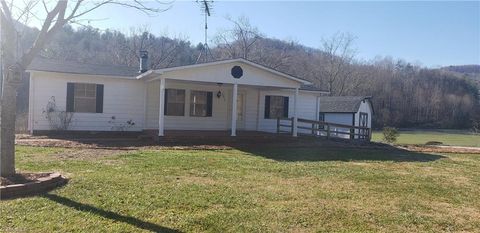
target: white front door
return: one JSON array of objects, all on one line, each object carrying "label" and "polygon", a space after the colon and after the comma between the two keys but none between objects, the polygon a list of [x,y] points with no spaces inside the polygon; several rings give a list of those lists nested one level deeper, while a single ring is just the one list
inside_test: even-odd
[{"label": "white front door", "polygon": [[240,129],[244,129],[245,125],[245,93],[241,92],[239,92],[237,98],[237,128]]}]

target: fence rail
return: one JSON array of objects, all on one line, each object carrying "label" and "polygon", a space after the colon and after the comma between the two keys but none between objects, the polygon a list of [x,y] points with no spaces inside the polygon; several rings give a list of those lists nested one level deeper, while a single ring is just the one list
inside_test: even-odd
[{"label": "fence rail", "polygon": [[[319,137],[323,136],[328,138],[335,137],[339,137],[346,136],[351,139],[371,140],[371,129],[367,127],[355,126],[350,125],[311,120],[299,118],[297,120],[297,126],[298,134]],[[277,118],[277,133],[293,133],[294,125],[294,118]]]}]

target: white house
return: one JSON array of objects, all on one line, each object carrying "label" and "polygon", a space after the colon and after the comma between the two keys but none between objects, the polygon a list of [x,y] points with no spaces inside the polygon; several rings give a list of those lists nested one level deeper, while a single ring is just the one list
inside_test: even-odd
[{"label": "white house", "polygon": [[[297,124],[297,118],[316,120],[320,119],[321,101],[328,92],[313,88],[309,81],[280,72],[244,59],[235,59],[161,69],[151,70],[144,69],[147,56],[143,56],[141,68],[108,66],[54,61],[40,58],[36,59],[28,69],[30,73],[30,84],[29,129],[31,133],[52,130],[52,126],[46,115],[48,103],[54,98],[57,108],[63,111],[72,112],[72,120],[67,130],[80,131],[154,131],[160,136],[166,135],[171,130],[205,130],[228,131],[231,136],[235,136],[238,130],[252,131],[277,132],[276,117],[292,117]],[[297,127],[293,127],[293,136],[297,136]]]}]

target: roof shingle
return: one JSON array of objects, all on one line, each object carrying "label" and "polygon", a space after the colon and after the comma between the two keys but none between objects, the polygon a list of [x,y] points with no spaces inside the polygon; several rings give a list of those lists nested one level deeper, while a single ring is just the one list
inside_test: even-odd
[{"label": "roof shingle", "polygon": [[27,70],[38,71],[43,71],[65,73],[79,74],[96,75],[114,76],[131,77],[136,77],[139,73],[139,67],[118,66],[108,65],[94,64],[90,64],[75,62],[55,60],[37,57],[32,62],[28,67]]},{"label": "roof shingle", "polygon": [[359,96],[336,96],[334,97],[321,97],[320,100],[320,111],[324,113],[353,113],[357,112],[359,108],[362,101],[366,99],[369,99],[371,97]]}]

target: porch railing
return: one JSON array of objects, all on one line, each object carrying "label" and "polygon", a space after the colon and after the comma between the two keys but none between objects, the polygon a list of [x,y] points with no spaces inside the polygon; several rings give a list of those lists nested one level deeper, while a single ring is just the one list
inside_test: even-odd
[{"label": "porch railing", "polygon": [[[371,140],[371,129],[367,127],[355,126],[343,124],[332,123],[321,121],[317,121],[299,118],[298,119],[297,130],[297,134],[305,135],[310,136],[331,138],[332,137],[349,138],[350,139]],[[293,134],[294,122],[294,118],[277,118],[277,133],[289,133]]]}]

